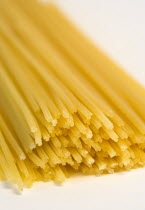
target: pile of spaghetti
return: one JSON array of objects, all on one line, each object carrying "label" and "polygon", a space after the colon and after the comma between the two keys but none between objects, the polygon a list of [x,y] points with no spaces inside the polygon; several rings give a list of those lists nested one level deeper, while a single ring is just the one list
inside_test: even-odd
[{"label": "pile of spaghetti", "polygon": [[17,184],[20,191],[25,187],[30,187],[36,181],[46,181],[53,180],[58,183],[63,182],[66,178],[75,173],[92,174],[100,175],[104,173],[111,173],[134,168],[145,166],[145,90],[110,60],[83,35],[79,31],[61,12],[53,3],[44,4],[36,0],[1,0],[0,3],[0,179]]}]

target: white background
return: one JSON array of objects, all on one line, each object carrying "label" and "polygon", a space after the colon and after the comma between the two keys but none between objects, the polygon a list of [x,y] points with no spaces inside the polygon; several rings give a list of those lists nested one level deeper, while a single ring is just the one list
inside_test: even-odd
[{"label": "white background", "polygon": [[[29,190],[26,189],[22,194],[20,194],[5,183],[0,183],[0,210],[19,210],[47,210],[45,209],[54,210],[95,210],[93,209],[102,210],[145,210],[145,169],[140,169],[112,175],[106,175],[99,177],[89,176],[91,177],[84,177],[86,176],[71,178],[61,186],[58,186],[52,183],[36,183],[33,188]],[[145,85],[145,0],[54,0],[59,3],[75,22],[100,46],[115,60],[143,84]]]}]

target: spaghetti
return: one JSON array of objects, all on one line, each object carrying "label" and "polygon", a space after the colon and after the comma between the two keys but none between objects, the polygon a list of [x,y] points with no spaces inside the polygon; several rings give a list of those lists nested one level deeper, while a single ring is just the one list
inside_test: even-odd
[{"label": "spaghetti", "polygon": [[11,183],[16,183],[21,191],[25,186],[30,187],[35,181],[48,181],[53,180],[58,183],[62,182],[68,177],[74,173],[95,174],[112,173],[144,166],[145,162],[145,112],[143,108],[145,104],[144,98],[145,94],[144,88],[124,72],[97,48],[69,21],[56,5],[51,3],[43,4],[35,0],[2,0],[0,4],[0,105],[0,179],[9,181]]}]

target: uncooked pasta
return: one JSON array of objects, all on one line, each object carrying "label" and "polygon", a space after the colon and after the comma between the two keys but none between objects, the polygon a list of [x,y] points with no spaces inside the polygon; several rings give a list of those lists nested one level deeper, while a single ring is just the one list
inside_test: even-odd
[{"label": "uncooked pasta", "polygon": [[108,174],[145,166],[145,92],[143,87],[139,84],[112,61],[73,24],[54,3],[49,2],[45,4],[36,0],[2,0],[0,3],[0,177],[1,181],[17,184],[20,191],[25,187],[31,187],[34,182],[39,181],[54,181],[61,184],[65,179],[77,173],[82,174],[91,174],[95,175]]}]

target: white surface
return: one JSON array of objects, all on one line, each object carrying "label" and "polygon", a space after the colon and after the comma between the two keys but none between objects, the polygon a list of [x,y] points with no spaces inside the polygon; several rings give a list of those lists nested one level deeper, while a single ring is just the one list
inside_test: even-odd
[{"label": "white surface", "polygon": [[0,209],[3,210],[53,210],[145,210],[145,169],[138,169],[130,172],[120,173],[121,174],[106,175],[99,177],[95,177],[91,176],[89,177],[73,178],[65,183],[61,186],[57,186],[52,183],[37,183],[32,189],[28,190],[24,190],[23,194],[20,195],[10,189],[4,187],[0,187]]},{"label": "white surface", "polygon": [[[37,183],[31,190],[26,190],[20,195],[13,190],[8,188],[5,183],[0,184],[0,210],[19,210],[17,209],[26,210],[44,210],[48,209],[53,210],[73,210],[77,209],[82,210],[92,210],[96,209],[101,210],[145,210],[145,169],[139,169],[128,172],[117,174],[98,177],[91,176],[89,177],[73,178],[69,180],[61,186],[57,186],[52,183]],[[58,1],[80,26],[106,51],[128,71],[141,82],[145,85],[145,0],[64,0],[55,0]]]}]

